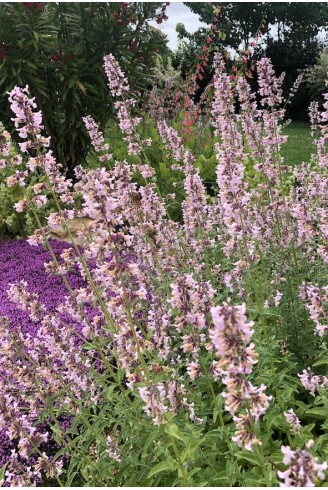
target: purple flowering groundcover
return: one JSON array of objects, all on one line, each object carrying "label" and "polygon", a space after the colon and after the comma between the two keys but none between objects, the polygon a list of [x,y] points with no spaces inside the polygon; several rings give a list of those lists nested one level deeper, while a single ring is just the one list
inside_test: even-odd
[{"label": "purple flowering groundcover", "polygon": [[[44,263],[51,261],[50,253],[41,246],[35,247],[30,245],[24,240],[11,240],[0,242],[0,317],[5,316],[10,320],[11,324],[20,329],[24,333],[35,334],[38,328],[39,324],[31,321],[29,318],[29,312],[20,310],[16,305],[8,299],[7,292],[9,284],[15,283],[21,280],[25,280],[28,285],[28,291],[39,294],[40,303],[45,305],[48,312],[54,312],[67,294],[67,291],[61,277],[47,274],[44,269]],[[14,445],[5,434],[5,429],[0,430],[0,468],[9,460],[11,450],[14,448]],[[66,275],[72,289],[81,287],[85,284],[77,271],[73,271]],[[57,258],[67,247],[67,243],[61,242],[54,240],[50,240],[51,246]],[[69,317],[65,318],[64,314],[63,319],[69,321]]]},{"label": "purple flowering groundcover", "polygon": [[[21,326],[23,332],[33,333],[38,328],[38,324],[30,321],[28,312],[19,310],[17,306],[8,299],[7,294],[8,285],[24,279],[28,284],[28,291],[32,293],[38,293],[40,302],[46,306],[48,312],[53,312],[62,301],[67,293],[67,291],[60,276],[56,276],[47,274],[44,269],[44,263],[51,261],[50,253],[41,246],[35,247],[30,246],[26,240],[9,240],[0,243],[0,316],[6,316],[14,323]],[[73,290],[84,285],[83,280],[78,272],[73,271],[66,276]],[[67,247],[67,243],[61,242],[54,240],[50,240],[51,247],[57,257]]]}]

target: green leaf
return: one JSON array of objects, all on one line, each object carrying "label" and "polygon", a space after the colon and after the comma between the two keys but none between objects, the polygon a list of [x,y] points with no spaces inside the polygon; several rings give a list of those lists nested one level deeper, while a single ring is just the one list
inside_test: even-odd
[{"label": "green leaf", "polygon": [[262,463],[257,455],[252,452],[246,451],[242,451],[237,454],[237,458],[239,459],[243,459],[247,461],[252,463],[253,465],[260,466],[262,465]]},{"label": "green leaf", "polygon": [[220,482],[220,486],[230,486],[230,482],[228,478],[226,477],[215,477],[214,479],[213,477],[213,482]]},{"label": "green leaf", "polygon": [[76,86],[81,90],[84,95],[86,95],[86,90],[83,84],[78,80],[76,82]]},{"label": "green leaf", "polygon": [[82,345],[82,348],[88,350],[97,350],[97,349],[93,344],[89,343],[86,343]]},{"label": "green leaf", "polygon": [[69,89],[73,87],[77,82],[77,78],[76,75],[73,75],[70,79],[68,83],[68,87]]},{"label": "green leaf", "polygon": [[1,467],[0,472],[0,485],[2,486],[5,475],[6,468],[8,463],[6,463]]},{"label": "green leaf", "polygon": [[171,423],[166,426],[165,427],[164,432],[169,435],[175,438],[184,442],[185,442],[185,440],[183,436],[179,430],[176,424],[172,423]]},{"label": "green leaf", "polygon": [[147,478],[150,478],[155,475],[161,472],[166,471],[173,471],[177,470],[178,466],[177,462],[172,459],[172,460],[163,461],[154,466],[150,472],[148,473]]},{"label": "green leaf", "polygon": [[73,472],[70,476],[65,483],[66,488],[67,487],[70,487],[77,473],[78,472]]},{"label": "green leaf", "polygon": [[89,479],[88,468],[87,466],[83,466],[81,469],[81,474],[86,481],[90,480]]},{"label": "green leaf", "polygon": [[305,412],[305,415],[309,415],[314,417],[315,418],[320,418],[327,419],[327,416],[328,412],[327,408],[317,408],[313,409],[310,409]]},{"label": "green leaf", "polygon": [[267,486],[267,482],[263,479],[258,479],[248,478],[243,481],[243,486],[248,487],[263,487]]},{"label": "green leaf", "polygon": [[322,359],[314,363],[313,366],[317,366],[326,365],[328,364],[328,358],[323,358],[325,359]]}]

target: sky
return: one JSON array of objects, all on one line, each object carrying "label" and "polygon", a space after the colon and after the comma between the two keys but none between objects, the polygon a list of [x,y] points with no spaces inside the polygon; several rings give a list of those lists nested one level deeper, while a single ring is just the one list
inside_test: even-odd
[{"label": "sky", "polygon": [[[158,28],[167,35],[169,40],[168,47],[173,50],[177,49],[178,41],[177,34],[175,30],[176,26],[179,22],[183,23],[188,33],[192,33],[196,31],[199,27],[209,27],[204,23],[200,22],[198,15],[193,13],[190,8],[186,6],[181,2],[171,2],[167,9],[168,20],[159,26],[156,22],[149,22],[157,28]],[[326,34],[325,32],[320,32],[318,37],[322,40],[325,38]],[[274,36],[277,30],[275,26],[271,26],[271,34]]]},{"label": "sky", "polygon": [[167,35],[169,40],[168,45],[169,49],[175,50],[178,43],[177,34],[175,30],[176,25],[180,22],[184,24],[187,31],[191,33],[195,32],[199,27],[205,26],[207,25],[199,21],[199,17],[191,11],[189,7],[185,6],[182,2],[171,2],[167,9],[168,20],[159,26],[155,23],[152,24],[160,29]]}]

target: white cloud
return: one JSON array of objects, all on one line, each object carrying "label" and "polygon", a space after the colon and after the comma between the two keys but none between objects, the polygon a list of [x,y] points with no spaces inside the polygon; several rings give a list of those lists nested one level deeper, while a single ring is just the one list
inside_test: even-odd
[{"label": "white cloud", "polygon": [[158,25],[154,22],[150,23],[155,26],[161,30],[167,35],[169,40],[168,44],[169,48],[173,50],[176,49],[178,42],[177,34],[175,28],[178,23],[183,23],[187,31],[191,33],[195,32],[199,27],[205,27],[208,25],[199,21],[199,16],[191,11],[189,7],[185,6],[182,2],[172,2],[167,8],[168,21],[167,19],[162,25]]}]

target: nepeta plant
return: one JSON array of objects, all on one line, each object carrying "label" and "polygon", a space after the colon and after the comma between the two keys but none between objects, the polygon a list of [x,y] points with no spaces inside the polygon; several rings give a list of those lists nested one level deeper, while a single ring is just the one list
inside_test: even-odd
[{"label": "nepeta plant", "polygon": [[[177,176],[175,184],[184,186],[183,223],[170,219],[170,197],[160,193],[155,172],[147,158],[145,147],[152,144],[138,135],[139,118],[135,117],[126,78],[112,55],[105,57],[105,67],[119,120],[133,164],[126,160],[114,162],[100,130],[88,115],[84,120],[97,154],[109,165],[89,171],[77,166],[78,190],[63,176],[49,148],[49,139],[42,135],[42,118],[26,89],[15,88],[9,95],[17,129],[22,138],[22,157],[17,166],[4,157],[2,167],[13,166],[7,185],[24,186],[29,173],[43,175],[42,185],[35,185],[15,209],[30,209],[38,220],[37,210],[51,197],[58,208],[48,216],[48,227],[40,227],[29,239],[30,245],[45,246],[52,257],[45,270],[61,277],[68,293],[56,310],[49,312],[41,298],[31,290],[27,280],[14,282],[8,287],[8,297],[38,325],[35,336],[25,336],[18,322],[3,319],[1,339],[1,426],[14,447],[3,471],[7,484],[33,484],[45,478],[60,485],[153,486],[272,486],[281,484],[310,485],[324,480],[326,449],[327,379],[322,368],[327,364],[326,325],[325,251],[327,236],[327,134],[323,124],[327,119],[328,101],[318,118],[317,155],[293,171],[283,160],[279,152],[286,139],[280,131],[284,113],[281,85],[283,77],[276,78],[269,59],[258,61],[259,105],[242,75],[233,78],[227,73],[223,57],[215,56],[214,93],[211,102],[217,182],[216,196],[209,198],[190,150],[183,144],[179,132],[160,119],[158,129]],[[50,226],[63,226],[72,242],[59,256],[48,238]],[[85,220],[85,230],[79,234],[84,246],[78,248],[67,224],[74,218]],[[77,288],[69,282],[69,273],[77,269],[84,283]],[[144,185],[134,182],[133,173],[140,172]],[[47,437],[53,437],[58,448],[50,450]],[[82,198],[81,208],[75,205],[77,192]],[[48,427],[45,434],[39,427],[43,422]],[[240,102],[240,111],[236,112],[236,95]],[[4,152],[10,143],[4,136]]]}]

